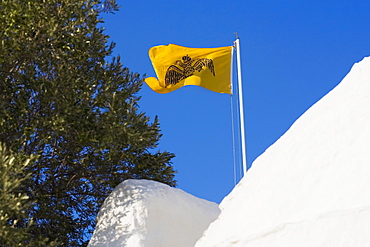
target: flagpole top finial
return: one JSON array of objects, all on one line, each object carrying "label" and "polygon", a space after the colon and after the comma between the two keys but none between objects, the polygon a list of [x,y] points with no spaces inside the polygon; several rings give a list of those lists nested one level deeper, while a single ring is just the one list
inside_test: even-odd
[{"label": "flagpole top finial", "polygon": [[239,36],[237,32],[234,33],[236,37],[236,39],[239,39]]}]

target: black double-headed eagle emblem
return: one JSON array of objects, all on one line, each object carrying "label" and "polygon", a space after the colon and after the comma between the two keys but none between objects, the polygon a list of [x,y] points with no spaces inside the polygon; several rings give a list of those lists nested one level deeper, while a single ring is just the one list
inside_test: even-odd
[{"label": "black double-headed eagle emblem", "polygon": [[176,84],[180,81],[187,78],[188,77],[193,76],[195,72],[199,72],[207,68],[209,69],[211,73],[212,73],[214,77],[215,75],[214,65],[212,60],[207,58],[195,59],[193,59],[187,55],[182,57],[182,60],[177,60],[174,64],[169,66],[166,72],[165,79],[165,87]]}]

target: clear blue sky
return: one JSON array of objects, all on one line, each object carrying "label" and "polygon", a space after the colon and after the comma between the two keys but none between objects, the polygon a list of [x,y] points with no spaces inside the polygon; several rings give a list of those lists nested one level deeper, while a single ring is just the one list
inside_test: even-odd
[{"label": "clear blue sky", "polygon": [[[319,1],[307,0],[235,0],[231,1],[211,0],[197,1],[193,0],[183,1],[164,0],[160,1],[146,0],[117,0],[122,9],[113,15],[104,15],[106,32],[117,45],[113,55],[120,55],[124,66],[135,72],[149,76],[156,76],[147,53],[151,46],[171,43],[191,47],[215,47],[232,45],[235,39],[234,32],[240,35],[247,147],[248,166],[283,134],[287,131],[294,121],[323,96],[338,84],[349,71],[353,64],[370,55],[370,1],[360,0],[323,0]],[[234,185],[230,100],[230,95],[215,93],[199,87],[189,86],[165,95],[157,94],[144,85],[139,94],[142,98],[140,102],[140,110],[152,118],[157,115],[160,121],[163,136],[159,145],[159,150],[166,150],[177,154],[172,164],[177,172],[178,187],[196,196],[219,203],[232,189]]]}]

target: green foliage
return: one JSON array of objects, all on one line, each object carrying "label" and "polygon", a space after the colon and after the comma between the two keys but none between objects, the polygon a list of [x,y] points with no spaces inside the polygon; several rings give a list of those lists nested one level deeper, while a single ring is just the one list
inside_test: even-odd
[{"label": "green foliage", "polygon": [[96,214],[106,196],[123,180],[131,178],[139,178],[152,179],[175,186],[174,171],[171,165],[173,154],[165,151],[155,151],[161,136],[158,119],[151,121],[145,114],[138,111],[139,92],[143,78],[123,67],[118,56],[107,63],[115,43],[108,44],[108,38],[98,26],[102,21],[98,15],[103,12],[111,12],[118,9],[114,0],[105,1],[67,0],[2,0],[0,4],[0,34],[1,38],[0,59],[0,141],[6,144],[13,152],[39,156],[37,160],[29,164],[26,169],[32,177],[22,182],[21,199],[26,194],[33,203],[27,210],[27,217],[33,219],[33,224],[29,226],[30,239],[47,239],[57,241],[66,246],[78,246],[85,245],[93,228]]},{"label": "green foliage", "polygon": [[30,162],[35,160],[33,156],[27,158],[23,155],[17,155],[7,151],[5,145],[0,144],[0,224],[0,246],[43,246],[49,245],[50,246],[56,245],[56,243],[48,241],[48,239],[32,239],[29,232],[32,221],[27,214],[27,213],[32,206],[32,204],[25,192],[25,188],[23,186],[31,177],[31,172],[27,172],[26,169]]},{"label": "green foliage", "polygon": [[27,239],[27,227],[18,228],[17,225],[28,216],[24,212],[28,205],[28,201],[29,197],[20,189],[24,181],[30,178],[30,174],[25,174],[25,168],[31,160],[29,159],[23,160],[7,154],[6,150],[4,145],[0,145],[0,202],[2,202],[0,205],[0,246],[15,246]]}]

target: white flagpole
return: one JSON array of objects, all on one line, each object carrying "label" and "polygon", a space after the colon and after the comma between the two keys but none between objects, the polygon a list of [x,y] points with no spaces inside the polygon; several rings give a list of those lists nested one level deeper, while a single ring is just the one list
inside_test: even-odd
[{"label": "white flagpole", "polygon": [[236,33],[236,39],[235,44],[237,56],[237,66],[238,86],[239,103],[240,117],[241,138],[242,150],[242,159],[243,171],[243,175],[244,177],[247,172],[247,168],[246,147],[245,133],[244,114],[243,100],[242,85],[241,65],[240,50],[240,43],[238,35]]}]

